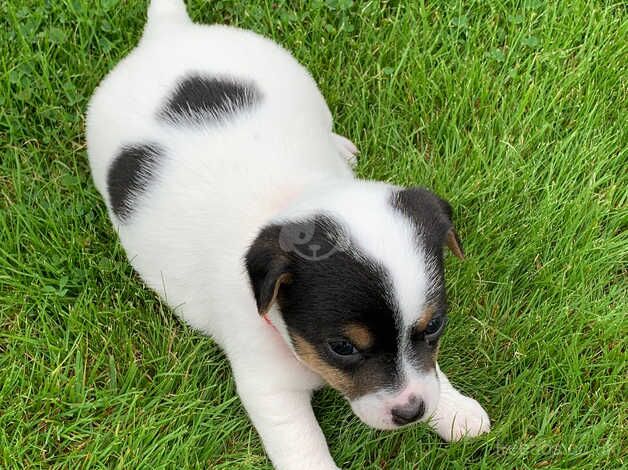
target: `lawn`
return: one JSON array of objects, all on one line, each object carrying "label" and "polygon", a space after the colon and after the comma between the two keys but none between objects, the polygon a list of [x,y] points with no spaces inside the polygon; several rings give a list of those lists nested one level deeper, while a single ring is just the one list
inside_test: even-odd
[{"label": "lawn", "polygon": [[[490,435],[450,445],[422,426],[396,432],[374,431],[361,424],[338,394],[327,389],[314,396],[315,408],[335,459],[342,468],[619,468],[627,464],[628,162],[628,14],[621,2],[465,1],[197,1],[188,2],[191,15],[198,22],[220,22],[249,28],[276,39],[310,69],[333,111],[338,132],[350,137],[361,150],[358,175],[399,184],[428,186],[451,201],[468,259],[447,258],[451,321],[441,347],[440,364],[453,383],[483,403],[494,423]],[[3,0],[0,13],[0,468],[270,468],[259,441],[236,396],[227,361],[212,341],[184,326],[144,287],[127,262],[88,173],[84,134],[85,104],[99,80],[137,43],[145,17],[145,2],[109,0],[61,0],[57,1]]]}]

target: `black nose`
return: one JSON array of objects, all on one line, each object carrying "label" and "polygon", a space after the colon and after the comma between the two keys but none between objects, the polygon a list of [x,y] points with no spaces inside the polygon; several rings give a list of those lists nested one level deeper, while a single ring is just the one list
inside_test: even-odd
[{"label": "black nose", "polygon": [[405,405],[393,408],[391,412],[394,424],[400,426],[409,424],[421,418],[425,411],[425,406],[422,400],[412,397],[410,401]]}]

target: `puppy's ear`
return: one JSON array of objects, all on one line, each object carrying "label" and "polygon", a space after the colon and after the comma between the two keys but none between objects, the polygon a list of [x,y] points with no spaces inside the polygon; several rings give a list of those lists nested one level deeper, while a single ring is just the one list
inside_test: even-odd
[{"label": "puppy's ear", "polygon": [[433,246],[442,246],[447,245],[454,255],[460,259],[464,259],[464,254],[461,242],[454,228],[452,220],[452,209],[450,204],[425,188],[415,187],[397,191],[393,196],[393,206],[412,219],[426,244]]},{"label": "puppy's ear", "polygon": [[447,231],[446,238],[446,243],[448,247],[455,256],[464,261],[465,256],[463,251],[461,242],[456,232],[453,227]]},{"label": "puppy's ear", "polygon": [[445,242],[448,247],[455,256],[462,260],[464,259],[464,254],[461,242],[453,226],[453,211],[449,202],[439,197],[432,193],[430,193],[438,202],[443,211],[446,216],[450,226],[447,231],[445,237]]},{"label": "puppy's ear", "polygon": [[245,262],[250,281],[254,294],[259,314],[263,315],[267,313],[276,300],[282,284],[291,282],[292,277],[289,268],[289,259],[285,251],[280,247],[279,240],[280,226],[270,226],[263,229],[247,251],[245,258]]}]

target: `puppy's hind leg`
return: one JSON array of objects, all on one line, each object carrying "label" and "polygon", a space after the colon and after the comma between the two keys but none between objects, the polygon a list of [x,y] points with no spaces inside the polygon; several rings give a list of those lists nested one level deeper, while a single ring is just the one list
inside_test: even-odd
[{"label": "puppy's hind leg", "polygon": [[343,136],[333,133],[332,134],[333,140],[341,156],[342,156],[352,169],[355,169],[357,162],[357,155],[359,151],[353,142]]}]

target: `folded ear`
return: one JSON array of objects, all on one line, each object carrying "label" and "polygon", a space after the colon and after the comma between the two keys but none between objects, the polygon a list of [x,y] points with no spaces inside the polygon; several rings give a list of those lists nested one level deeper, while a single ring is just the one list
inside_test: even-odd
[{"label": "folded ear", "polygon": [[453,212],[450,204],[425,188],[413,187],[397,191],[393,197],[393,206],[412,219],[427,244],[433,244],[441,247],[446,245],[457,258],[464,259],[464,254],[461,242],[453,226],[452,217]]},{"label": "folded ear", "polygon": [[245,258],[245,263],[255,298],[259,314],[263,315],[268,312],[276,300],[282,284],[291,282],[291,274],[289,270],[289,261],[285,251],[280,248],[279,241],[280,226],[270,226],[263,229],[248,249]]}]

